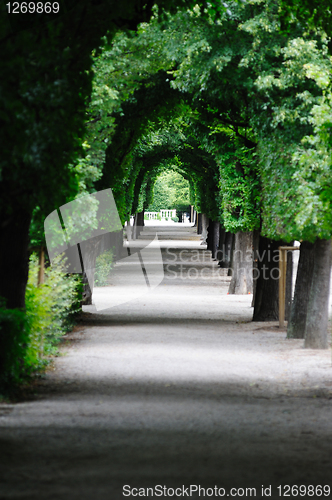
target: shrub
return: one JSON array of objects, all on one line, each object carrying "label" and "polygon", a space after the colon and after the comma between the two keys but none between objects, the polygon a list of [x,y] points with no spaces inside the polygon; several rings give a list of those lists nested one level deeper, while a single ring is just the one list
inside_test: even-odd
[{"label": "shrub", "polygon": [[175,217],[172,217],[171,220],[177,223],[178,221],[179,223],[179,219],[176,215]]},{"label": "shrub", "polygon": [[46,354],[54,353],[54,347],[59,341],[62,335],[66,333],[73,325],[73,315],[78,309],[78,275],[66,275],[66,265],[64,260],[59,256],[52,265],[45,270],[45,280],[43,284],[37,286],[38,274],[38,257],[34,254],[30,257],[29,276],[26,292],[26,310],[30,326],[30,347],[33,353],[39,344],[40,352]]},{"label": "shrub", "polygon": [[95,284],[98,286],[106,286],[108,283],[108,278],[113,265],[113,248],[104,252],[98,256],[96,260],[95,275]]},{"label": "shrub", "polygon": [[56,346],[61,338],[73,325],[74,321],[73,317],[79,308],[79,298],[80,282],[77,276],[68,275],[65,271],[65,263],[60,257],[55,260],[54,264],[45,270],[45,283],[38,285],[38,257],[34,254],[30,257],[29,276],[26,291],[26,310],[6,309],[4,303],[0,303],[0,386],[7,388],[21,383],[34,372],[44,367],[48,363],[50,355],[57,352]]},{"label": "shrub", "polygon": [[18,383],[22,381],[23,376],[26,372],[25,359],[26,349],[29,342],[29,328],[27,316],[24,311],[13,309],[6,309],[2,301],[0,309],[0,387],[6,389],[14,383]]}]

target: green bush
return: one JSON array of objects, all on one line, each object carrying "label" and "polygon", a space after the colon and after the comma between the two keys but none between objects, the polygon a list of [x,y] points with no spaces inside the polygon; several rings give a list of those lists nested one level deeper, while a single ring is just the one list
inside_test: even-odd
[{"label": "green bush", "polygon": [[171,220],[177,223],[178,221],[179,223],[179,219],[176,215],[175,217],[172,217]]},{"label": "green bush", "polygon": [[79,309],[79,300],[80,282],[78,277],[66,274],[64,261],[59,257],[54,264],[45,270],[45,283],[38,285],[38,258],[34,253],[30,258],[28,283],[26,290],[26,310],[6,309],[4,302],[0,303],[0,386],[6,389],[21,383],[33,373],[41,369],[48,363],[50,355],[55,354],[57,350],[56,346],[61,338],[73,325],[74,321],[73,316]]},{"label": "green bush", "polygon": [[30,331],[27,317],[24,311],[13,309],[5,309],[4,303],[1,303],[0,312],[0,387],[6,389],[14,383],[18,383],[22,381],[23,375],[27,373],[27,368],[25,364],[25,357],[27,348],[29,341],[29,335]]},{"label": "green bush", "polygon": [[104,252],[98,256],[96,260],[95,275],[95,282],[96,286],[106,286],[108,283],[108,278],[113,265],[113,248]]},{"label": "green bush", "polygon": [[59,256],[52,265],[45,270],[45,279],[43,284],[37,286],[38,274],[38,257],[34,254],[30,257],[29,276],[26,292],[26,310],[30,325],[30,344],[31,354],[28,349],[31,359],[36,359],[35,355],[38,345],[41,353],[48,354],[54,353],[54,347],[59,341],[62,335],[69,331],[73,324],[73,315],[78,309],[78,283],[79,279],[77,275],[70,275],[66,274],[66,265],[64,260]]}]

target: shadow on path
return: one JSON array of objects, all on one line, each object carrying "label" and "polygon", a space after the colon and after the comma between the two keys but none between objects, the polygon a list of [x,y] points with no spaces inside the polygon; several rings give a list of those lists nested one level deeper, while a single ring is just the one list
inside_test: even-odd
[{"label": "shadow on path", "polygon": [[[62,356],[56,359],[53,368],[36,384],[30,400],[15,404],[0,404],[0,499],[114,500],[138,497],[165,498],[221,498],[220,492],[232,498],[281,498],[278,485],[327,485],[331,478],[332,447],[331,399],[332,393],[331,352],[302,350],[303,341],[285,339],[285,333],[277,330],[274,324],[251,323],[250,296],[227,296],[227,285],[218,283],[214,276],[204,287],[179,279],[176,287],[166,279],[154,292],[132,302],[97,313],[85,312],[80,325],[65,340]],[[126,496],[130,488],[153,488],[160,484],[153,497],[152,490],[133,490],[133,496]],[[262,485],[272,490],[262,495]],[[319,498],[307,494],[304,498]]]}]

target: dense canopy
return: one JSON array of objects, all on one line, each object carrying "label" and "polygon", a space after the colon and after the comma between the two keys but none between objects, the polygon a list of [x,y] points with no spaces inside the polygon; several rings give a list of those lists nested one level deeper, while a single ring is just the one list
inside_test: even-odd
[{"label": "dense canopy", "polygon": [[228,233],[258,231],[262,237],[290,242],[296,239],[314,244],[328,242],[332,236],[331,128],[332,124],[331,59],[331,11],[329,3],[294,0],[253,0],[196,2],[189,0],[146,2],[139,0],[93,2],[87,0],[78,3],[66,2],[66,9],[54,18],[11,16],[2,6],[0,30],[2,53],[0,84],[0,139],[2,144],[0,163],[0,222],[2,241],[0,252],[0,294],[4,309],[24,309],[28,269],[28,256],[33,248],[45,245],[43,223],[46,216],[60,206],[86,193],[112,188],[122,224],[132,215],[158,205],[153,198],[154,185],[166,172],[175,171],[188,182],[185,200]]}]

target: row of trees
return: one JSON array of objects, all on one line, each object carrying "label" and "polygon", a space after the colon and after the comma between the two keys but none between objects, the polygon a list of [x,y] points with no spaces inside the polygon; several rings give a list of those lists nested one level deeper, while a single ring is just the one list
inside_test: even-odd
[{"label": "row of trees", "polygon": [[[89,106],[93,106],[92,92],[93,68],[93,50],[95,57],[102,45],[111,44],[115,33],[121,30],[135,30],[139,22],[150,20],[152,5],[142,0],[108,1],[100,3],[90,0],[83,0],[79,3],[69,0],[61,4],[59,15],[21,15],[8,13],[5,3],[0,6],[0,39],[2,55],[0,69],[0,137],[1,146],[0,175],[0,292],[1,301],[0,322],[0,383],[6,379],[6,371],[13,352],[18,352],[26,347],[16,324],[6,321],[16,316],[11,311],[24,314],[29,260],[32,245],[44,244],[43,225],[44,218],[58,207],[71,200],[81,193],[95,191],[94,183],[101,175],[103,149],[101,149],[99,166],[86,159],[87,147],[85,142],[87,130],[91,134],[89,122]],[[168,0],[156,0],[158,4],[170,10],[176,8],[175,2]],[[190,7],[194,2],[178,0],[180,5]],[[22,359],[17,359],[16,366],[20,366]]]},{"label": "row of trees", "polygon": [[5,298],[7,308],[24,308],[29,244],[43,244],[43,220],[54,209],[82,194],[112,187],[122,223],[141,207],[145,209],[151,204],[153,187],[158,175],[171,165],[189,181],[191,202],[198,212],[219,223],[227,233],[259,232],[261,249],[278,246],[278,241],[304,240],[303,248],[313,245],[314,261],[306,326],[307,346],[326,347],[327,298],[330,263],[331,209],[331,67],[328,24],[329,11],[320,16],[314,2],[259,0],[229,3],[156,0],[155,5],[139,0],[97,3],[85,0],[78,5],[67,1],[65,12],[53,20],[43,18],[29,26],[27,17],[14,21],[2,6],[0,32],[2,48],[0,133],[2,148],[0,163],[0,219],[1,231],[0,260],[0,296]]},{"label": "row of trees", "polygon": [[[220,223],[226,232],[236,233],[236,239],[241,239],[246,232],[257,231],[261,234],[257,255],[276,252],[279,245],[291,243],[294,239],[306,242],[302,247],[304,254],[308,243],[314,246],[311,265],[299,269],[310,284],[308,298],[304,301],[302,279],[298,281],[292,325],[299,324],[297,309],[305,309],[307,321],[289,335],[305,335],[307,347],[327,347],[327,312],[330,267],[331,203],[330,180],[331,158],[330,130],[331,122],[331,65],[328,36],[321,26],[295,19],[284,30],[278,2],[261,0],[242,3],[229,3],[225,11],[216,13],[212,8],[203,14],[199,6],[171,15],[160,15],[156,9],[151,21],[140,26],[137,33],[130,35],[121,33],[116,36],[111,49],[103,51],[95,61],[96,68],[104,68],[105,82],[119,94],[119,110],[113,113],[115,129],[111,142],[105,150],[106,159],[104,173],[99,186],[111,185],[118,192],[117,203],[122,209],[123,219],[140,208],[146,209],[151,201],[151,191],[158,174],[172,162],[191,183],[191,200],[197,210],[213,221]],[[260,280],[258,284],[254,319],[276,319],[278,292],[276,280]],[[272,258],[258,261],[258,266],[272,268],[275,264]],[[239,241],[236,248],[245,248]]]}]

